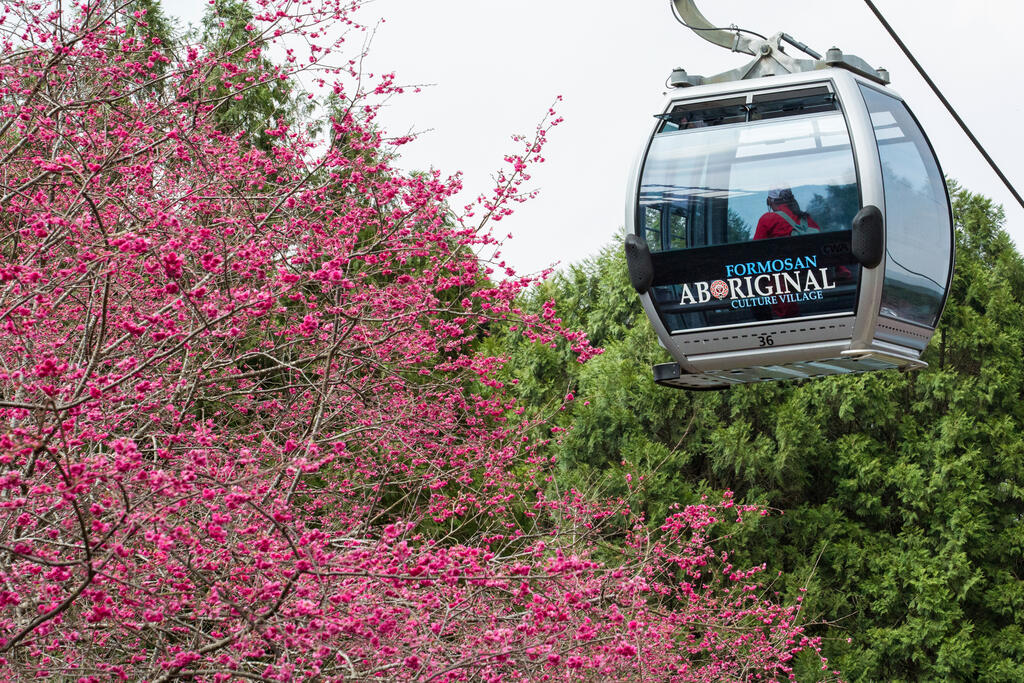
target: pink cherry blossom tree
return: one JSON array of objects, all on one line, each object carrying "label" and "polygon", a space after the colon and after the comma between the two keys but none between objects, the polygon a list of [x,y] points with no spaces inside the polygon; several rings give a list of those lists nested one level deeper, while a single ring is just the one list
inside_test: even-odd
[{"label": "pink cherry blossom tree", "polygon": [[[646,524],[623,503],[557,489],[541,431],[503,390],[500,359],[478,353],[474,342],[496,326],[513,326],[538,344],[569,345],[582,362],[597,352],[578,331],[564,329],[551,305],[536,317],[517,310],[516,298],[532,281],[488,260],[498,245],[489,228],[531,194],[523,187],[558,116],[551,110],[532,136],[517,138],[492,189],[460,213],[450,208],[460,177],[400,173],[391,163],[404,138],[390,139],[375,119],[380,102],[401,92],[393,76],[360,73],[359,54],[346,55],[347,40],[361,30],[344,0],[258,0],[242,46],[169,45],[144,30],[147,13],[131,0],[35,1],[4,2],[0,28],[0,552],[0,667],[5,679],[197,681],[260,680],[772,680],[790,678],[795,655],[805,650],[832,676],[800,623],[799,604],[778,605],[756,579],[762,568],[736,569],[712,545],[720,523],[754,511],[726,500],[679,509],[659,526]],[[317,105],[315,120],[275,120],[262,131],[226,130],[219,113],[282,81]]]}]

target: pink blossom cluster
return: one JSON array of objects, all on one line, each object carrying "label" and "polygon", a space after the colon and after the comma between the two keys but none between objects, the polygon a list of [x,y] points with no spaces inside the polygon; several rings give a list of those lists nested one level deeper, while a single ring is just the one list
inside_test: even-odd
[{"label": "pink blossom cluster", "polygon": [[[359,74],[357,57],[341,58],[347,34],[361,29],[342,0],[258,0],[248,31],[253,42],[230,55],[145,37],[145,12],[108,0],[75,3],[6,2],[0,20],[0,549],[0,673],[6,680],[481,680],[777,680],[791,677],[794,656],[806,649],[832,675],[800,623],[799,603],[782,607],[756,583],[759,570],[736,570],[710,544],[716,520],[752,510],[724,502],[687,507],[650,532],[624,503],[553,491],[551,457],[500,379],[503,360],[479,353],[477,341],[499,326],[514,327],[539,344],[568,345],[583,362],[597,352],[580,332],[564,328],[552,305],[531,316],[517,309],[517,296],[533,282],[504,268],[497,275],[477,254],[498,244],[484,224],[510,214],[557,118],[553,113],[511,154],[495,188],[461,217],[448,208],[460,179],[398,172],[391,164],[396,149],[374,118],[381,99],[401,92],[392,75]],[[274,80],[297,79],[302,72],[333,101],[325,139],[310,121],[272,122],[270,150],[251,144],[251,132],[220,130],[216,112]],[[258,59],[275,40],[287,51],[284,67]]]}]

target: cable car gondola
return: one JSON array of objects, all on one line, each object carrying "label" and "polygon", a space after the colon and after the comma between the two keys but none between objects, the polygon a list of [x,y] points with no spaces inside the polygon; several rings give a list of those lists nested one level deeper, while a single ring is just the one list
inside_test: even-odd
[{"label": "cable car gondola", "polygon": [[[887,74],[833,48],[824,59],[782,33],[765,40],[711,27],[689,0],[674,0],[681,16],[708,39],[759,56],[750,66],[707,79],[673,71],[667,103],[658,115],[631,177],[626,207],[626,253],[630,278],[661,341],[676,362],[654,366],[655,380],[662,385],[691,389],[718,389],[739,383],[802,378],[926,365],[919,359],[937,325],[950,284],[954,254],[951,210],[944,178],[928,140],[903,100],[889,88]],[[781,49],[784,40],[813,54],[814,60],[794,60]]]}]

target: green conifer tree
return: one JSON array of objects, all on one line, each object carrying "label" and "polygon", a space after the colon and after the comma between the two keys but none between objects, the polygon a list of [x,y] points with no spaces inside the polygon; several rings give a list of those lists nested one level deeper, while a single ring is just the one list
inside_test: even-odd
[{"label": "green conifer tree", "polygon": [[[951,183],[958,253],[953,284],[941,323],[924,357],[930,367],[914,373],[886,372],[802,382],[739,386],[723,392],[691,393],[659,387],[651,381],[651,364],[667,360],[629,286],[619,244],[610,245],[595,259],[558,274],[526,304],[554,298],[568,323],[583,326],[606,351],[582,367],[558,349],[539,355],[511,336],[487,342],[504,347],[520,392],[536,406],[548,405],[554,392],[571,391],[576,399],[559,417],[563,431],[552,444],[564,484],[598,487],[627,496],[655,525],[671,502],[690,502],[704,492],[731,488],[742,500],[770,505],[784,512],[742,529],[729,543],[738,562],[763,562],[782,573],[775,589],[792,598],[806,588],[805,617],[827,636],[826,652],[849,681],[1024,680],[1024,542],[1024,275],[1024,263],[1003,228],[1004,212],[989,200]],[[807,661],[800,678],[813,676],[816,662]]]}]

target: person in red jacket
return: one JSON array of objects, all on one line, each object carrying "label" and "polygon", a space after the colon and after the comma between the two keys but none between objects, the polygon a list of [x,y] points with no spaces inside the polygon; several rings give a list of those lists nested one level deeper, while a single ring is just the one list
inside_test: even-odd
[{"label": "person in red jacket", "polygon": [[759,219],[754,236],[755,240],[806,234],[817,232],[821,230],[817,223],[805,212],[801,210],[791,190],[786,188],[769,190],[767,201],[769,210]]},{"label": "person in red jacket", "polygon": [[[809,234],[822,231],[808,213],[802,211],[791,190],[787,188],[769,190],[767,201],[768,210],[758,221],[753,239],[756,240]],[[794,317],[800,314],[797,303],[787,302],[779,302],[771,305],[771,316],[776,319]]]}]

